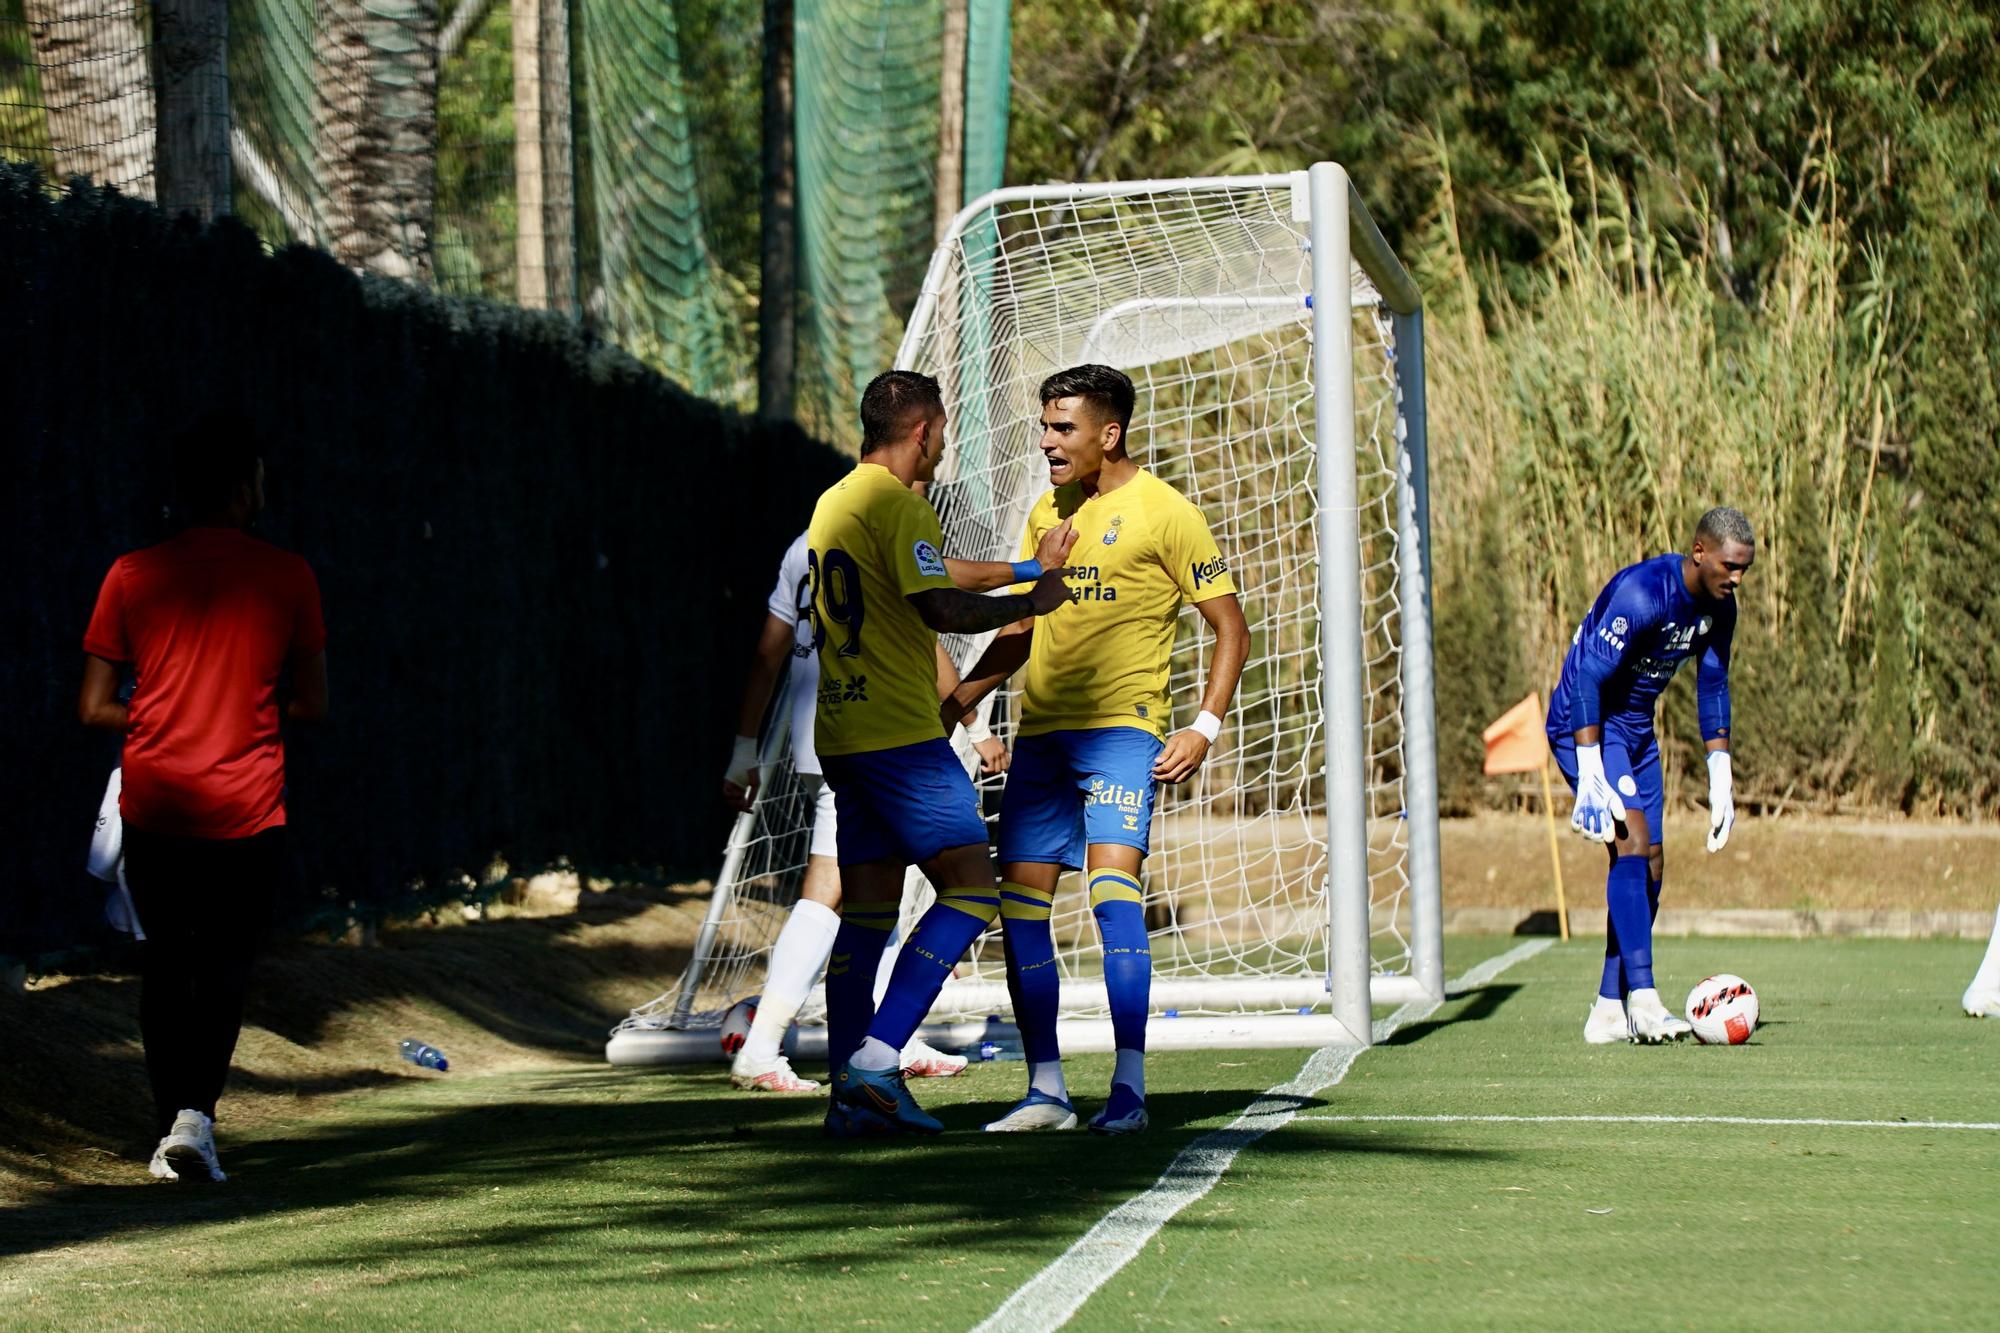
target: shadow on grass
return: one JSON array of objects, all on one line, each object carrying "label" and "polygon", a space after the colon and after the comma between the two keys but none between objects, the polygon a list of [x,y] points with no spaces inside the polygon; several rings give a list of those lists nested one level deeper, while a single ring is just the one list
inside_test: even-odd
[{"label": "shadow on grass", "polygon": [[[506,918],[444,928],[405,927],[386,931],[378,947],[356,948],[308,940],[275,940],[260,954],[244,1023],[323,1056],[328,1063],[368,1064],[401,1033],[386,1034],[364,1054],[335,1039],[347,1016],[363,1008],[413,1000],[461,1024],[521,1047],[570,1058],[599,1059],[606,1032],[620,1013],[608,1011],[604,996],[624,982],[637,1000],[645,986],[666,984],[687,963],[688,946],[664,931],[589,930],[618,924],[657,905],[680,906],[706,896],[705,887],[633,894],[585,894],[570,916]],[[0,1028],[9,1034],[6,1074],[0,1081],[0,1148],[25,1161],[98,1149],[140,1154],[151,1147],[150,1093],[138,1045],[139,979],[130,973],[80,976],[22,994],[0,988]],[[395,1080],[379,1070],[350,1069],[262,1073],[239,1062],[230,1075],[231,1090],[305,1096],[366,1088]],[[136,966],[137,952],[121,956]]]},{"label": "shadow on grass", "polygon": [[1384,1044],[1394,1046],[1413,1044],[1440,1030],[1486,1019],[1494,1014],[1505,1002],[1522,989],[1519,984],[1487,984],[1472,992],[1455,994],[1449,998],[1454,1003],[1469,998],[1470,1002],[1451,1014],[1409,1024],[1395,1031]]},{"label": "shadow on grass", "polygon": [[[606,1280],[629,1280],[634,1264],[657,1259],[679,1276],[741,1273],[748,1252],[827,1269],[883,1259],[891,1239],[875,1234],[953,1226],[991,1229],[1038,1253],[1159,1178],[1181,1149],[1244,1109],[1260,1088],[1154,1093],[1154,1132],[1115,1140],[1083,1134],[985,1135],[977,1127],[1011,1105],[1011,1097],[936,1105],[948,1133],[934,1139],[825,1140],[818,1099],[750,1098],[724,1090],[721,1075],[658,1081],[658,1093],[626,1076],[557,1075],[499,1089],[486,1101],[473,1083],[408,1100],[379,1099],[295,1138],[262,1138],[224,1152],[233,1179],[223,1186],[132,1184],[67,1186],[0,1214],[0,1258],[199,1223],[311,1215],[316,1223],[234,1251],[204,1250],[204,1273],[294,1277],[370,1263],[432,1259],[520,1271],[604,1268]],[[1391,1154],[1472,1164],[1506,1154],[1410,1143],[1377,1133],[1348,1136],[1272,1134],[1256,1142],[1260,1159],[1295,1158],[1294,1169],[1336,1179],[1342,1155]],[[380,1208],[322,1234],[319,1209]]]}]

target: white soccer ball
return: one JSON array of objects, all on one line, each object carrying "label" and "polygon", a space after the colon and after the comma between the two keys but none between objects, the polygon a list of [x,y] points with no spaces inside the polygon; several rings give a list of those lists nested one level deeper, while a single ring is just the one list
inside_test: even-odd
[{"label": "white soccer ball", "polygon": [[1754,989],[1740,977],[1730,974],[1716,974],[1703,979],[1690,991],[1686,1006],[1686,1017],[1699,1041],[1705,1044],[1742,1044],[1749,1039],[1759,1020],[1759,1001]]},{"label": "white soccer ball", "polygon": [[719,1037],[721,1049],[726,1055],[733,1056],[744,1046],[756,1014],[761,996],[751,996],[737,1002],[726,1012],[720,1031]]}]

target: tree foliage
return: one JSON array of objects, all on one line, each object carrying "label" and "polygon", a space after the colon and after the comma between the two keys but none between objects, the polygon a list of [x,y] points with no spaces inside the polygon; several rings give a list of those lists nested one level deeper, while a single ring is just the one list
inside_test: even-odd
[{"label": "tree foliage", "polygon": [[[1324,158],[1346,162],[1376,217],[1418,274],[1433,312],[1433,477],[1443,515],[1436,536],[1439,660],[1486,683],[1454,681],[1440,709],[1490,707],[1522,680],[1545,680],[1584,600],[1621,560],[1679,543],[1701,503],[1766,497],[1771,511],[1752,514],[1767,539],[1748,594],[1759,630],[1740,645],[1739,711],[1748,783],[1770,803],[1858,800],[1991,813],[2000,797],[2000,640],[1986,624],[1986,571],[2000,566],[2000,362],[1990,332],[2000,305],[2000,25],[1993,9],[1932,0],[1401,0],[1367,7],[1197,0],[1113,0],[1087,8],[1025,0],[1016,5],[1014,181],[1293,169]],[[1479,718],[1440,717],[1447,786],[1467,791]],[[1515,574],[1495,573],[1496,539]]]}]

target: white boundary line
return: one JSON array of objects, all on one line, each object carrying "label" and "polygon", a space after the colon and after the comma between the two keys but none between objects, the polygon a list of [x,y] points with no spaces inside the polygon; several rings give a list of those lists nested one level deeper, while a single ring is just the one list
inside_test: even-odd
[{"label": "white boundary line", "polygon": [[1509,1124],[1580,1123],[1624,1124],[1688,1124],[1738,1126],[1776,1126],[2000,1131],[2000,1122],[1982,1122],[1836,1119],[1828,1118],[1767,1118],[1722,1116],[1636,1115],[1555,1115],[1533,1116],[1497,1115],[1391,1115],[1303,1114],[1297,1117],[1301,1121],[1356,1123],[1484,1123]]},{"label": "white boundary line", "polygon": [[[1182,1150],[1150,1188],[1107,1213],[1080,1239],[1016,1291],[972,1333],[1041,1333],[1064,1325],[1101,1286],[1133,1259],[1171,1218],[1207,1194],[1244,1148],[1300,1116],[1300,1102],[1340,1083],[1363,1048],[1328,1046],[1312,1053],[1294,1079],[1269,1089],[1226,1127],[1206,1134]],[[1544,938],[1529,941],[1478,965],[1447,986],[1448,994],[1475,988],[1549,947],[1555,941]],[[1373,1041],[1381,1044],[1401,1026],[1427,1018],[1439,1008],[1439,1001],[1407,1003],[1373,1026]]]}]

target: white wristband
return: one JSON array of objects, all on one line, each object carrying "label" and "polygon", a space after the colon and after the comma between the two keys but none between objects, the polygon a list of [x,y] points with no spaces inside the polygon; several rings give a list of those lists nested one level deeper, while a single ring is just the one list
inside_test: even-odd
[{"label": "white wristband", "polygon": [[1202,710],[1188,729],[1198,732],[1212,745],[1219,735],[1222,725],[1222,719],[1208,710]]},{"label": "white wristband", "polygon": [[1730,752],[1726,750],[1707,751],[1706,761],[1710,776],[1711,787],[1729,788],[1732,784],[1733,778],[1732,764]]},{"label": "white wristband", "polygon": [[748,778],[757,765],[758,741],[753,737],[736,736],[725,775],[725,780],[739,787],[747,785]]},{"label": "white wristband", "polygon": [[972,715],[971,720],[963,724],[967,739],[976,746],[992,738],[992,733],[984,717],[975,711]]}]

